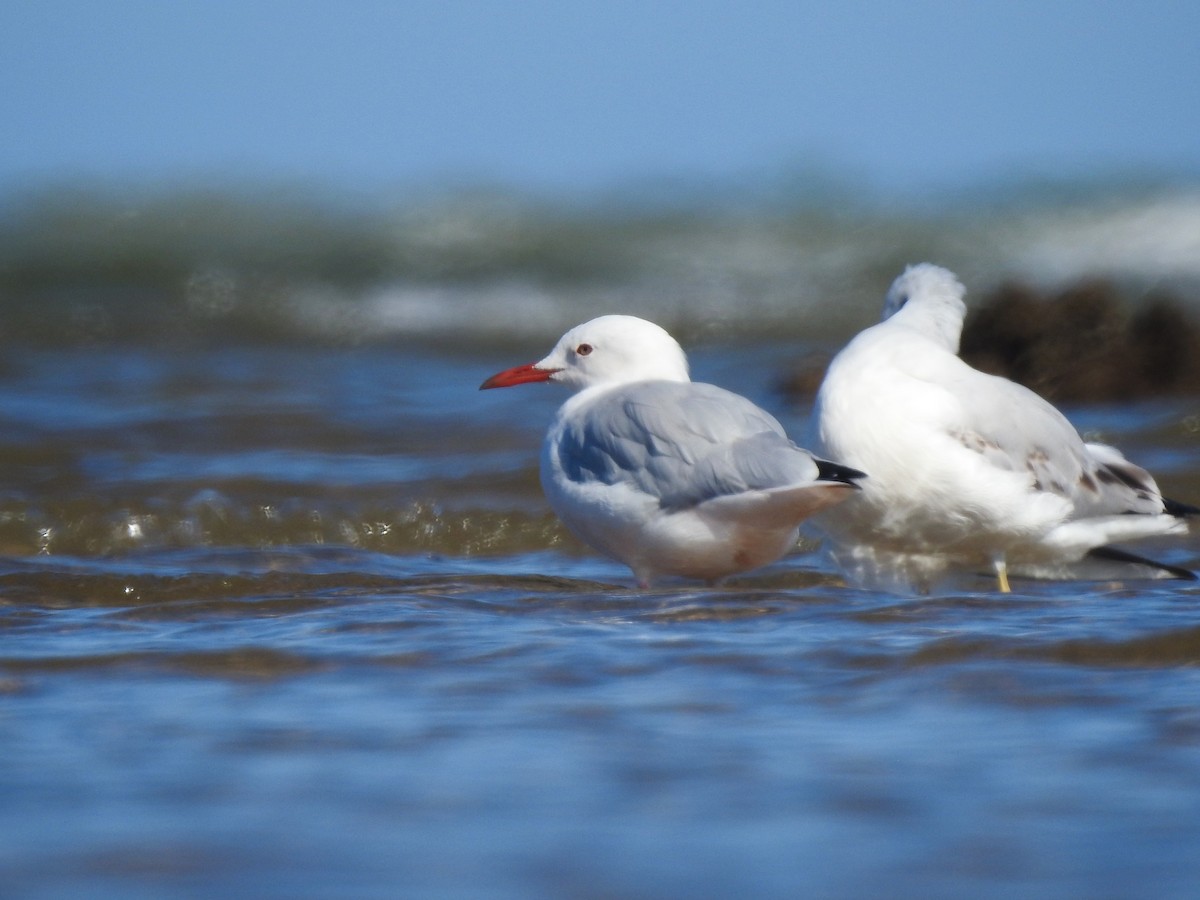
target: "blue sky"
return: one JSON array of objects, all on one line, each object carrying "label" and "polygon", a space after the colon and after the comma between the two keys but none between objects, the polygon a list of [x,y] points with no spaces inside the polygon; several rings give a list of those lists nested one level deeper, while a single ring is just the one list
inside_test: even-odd
[{"label": "blue sky", "polygon": [[0,191],[77,177],[160,183],[180,179],[296,180],[357,189],[481,182],[541,191],[589,191],[650,179],[734,179],[793,168],[822,167],[881,190],[921,191],[1036,173],[1085,175],[1117,169],[1200,177],[1200,5],[1193,2],[882,2],[678,2],[491,2],[318,2],[273,0],[6,0],[0,7],[0,123]]}]

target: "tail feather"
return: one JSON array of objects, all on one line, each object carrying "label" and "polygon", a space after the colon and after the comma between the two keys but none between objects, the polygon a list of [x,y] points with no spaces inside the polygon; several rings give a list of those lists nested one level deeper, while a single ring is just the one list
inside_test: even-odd
[{"label": "tail feather", "polygon": [[758,491],[751,491],[717,497],[700,504],[697,508],[706,515],[727,523],[740,522],[750,528],[796,528],[803,520],[820,511],[848,499],[857,487],[852,481],[821,480],[797,486]]},{"label": "tail feather", "polygon": [[1200,515],[1200,507],[1198,507],[1172,500],[1167,498],[1163,498],[1164,508],[1164,512],[1170,515],[1178,517],[1188,517]]},{"label": "tail feather", "polygon": [[818,481],[836,482],[856,486],[858,480],[867,477],[867,474],[853,468],[818,458],[814,459],[818,467]]},{"label": "tail feather", "polygon": [[1200,580],[1196,574],[1190,570],[1180,567],[1151,560],[1121,549],[1109,546],[1103,546],[1091,549],[1086,555],[1091,558],[1110,562],[1131,564],[1148,567],[1152,569],[1166,573],[1171,577],[1187,580]]}]

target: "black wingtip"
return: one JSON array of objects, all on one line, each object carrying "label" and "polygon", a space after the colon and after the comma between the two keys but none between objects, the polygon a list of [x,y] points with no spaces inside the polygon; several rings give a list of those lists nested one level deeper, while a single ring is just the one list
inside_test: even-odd
[{"label": "black wingtip", "polygon": [[1150,567],[1167,573],[1172,577],[1179,579],[1195,581],[1200,579],[1195,573],[1188,569],[1154,561],[1114,547],[1104,546],[1088,551],[1087,556],[1098,559],[1114,562],[1135,564]]},{"label": "black wingtip", "polygon": [[1187,517],[1200,516],[1200,507],[1198,507],[1172,500],[1167,498],[1163,498],[1164,508],[1165,513],[1177,517]]},{"label": "black wingtip", "polygon": [[843,465],[820,459],[816,459],[818,470],[818,480],[841,483],[857,487],[857,481],[867,477],[866,473]]}]

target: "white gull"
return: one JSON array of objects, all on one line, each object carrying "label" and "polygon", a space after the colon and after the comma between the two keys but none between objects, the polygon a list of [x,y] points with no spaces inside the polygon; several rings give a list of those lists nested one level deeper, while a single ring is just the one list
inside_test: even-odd
[{"label": "white gull", "polygon": [[541,456],[541,481],[550,506],[573,533],[596,550],[629,566],[641,587],[662,576],[681,576],[710,582],[775,561],[794,547],[803,519],[852,495],[862,473],[818,459],[791,442],[777,419],[739,395],[711,385],[691,382],[686,356],[676,341],[658,325],[633,316],[605,315],[569,330],[542,361],[509,369],[488,378],[481,390],[533,382],[554,382],[576,391],[560,409],[545,438]]},{"label": "white gull", "polygon": [[1109,543],[1187,531],[1183,518],[1200,510],[1164,499],[1151,475],[1110,446],[1085,442],[1062,413],[1024,386],[976,370],[956,356],[965,313],[964,288],[952,272],[926,263],[907,268],[886,293],[882,322],[864,330],[833,359],[819,392],[813,414],[821,452],[870,473],[859,496],[823,518],[821,525],[835,542],[835,556],[849,575],[878,583],[894,581],[924,590],[951,569],[993,568],[1001,591],[1009,591],[1008,569],[1042,577],[1089,577],[1088,572],[1122,570],[1125,563],[1140,564],[1144,574],[1194,578],[1188,571],[1155,563],[1109,547]]}]

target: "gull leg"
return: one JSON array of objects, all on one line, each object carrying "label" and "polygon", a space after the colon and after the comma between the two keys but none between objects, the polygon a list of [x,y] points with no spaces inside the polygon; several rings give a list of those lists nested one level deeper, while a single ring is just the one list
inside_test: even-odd
[{"label": "gull leg", "polygon": [[994,559],[993,564],[996,574],[999,589],[1001,593],[1010,593],[1011,590],[1007,574],[1007,566],[1004,558],[1001,556]]}]

